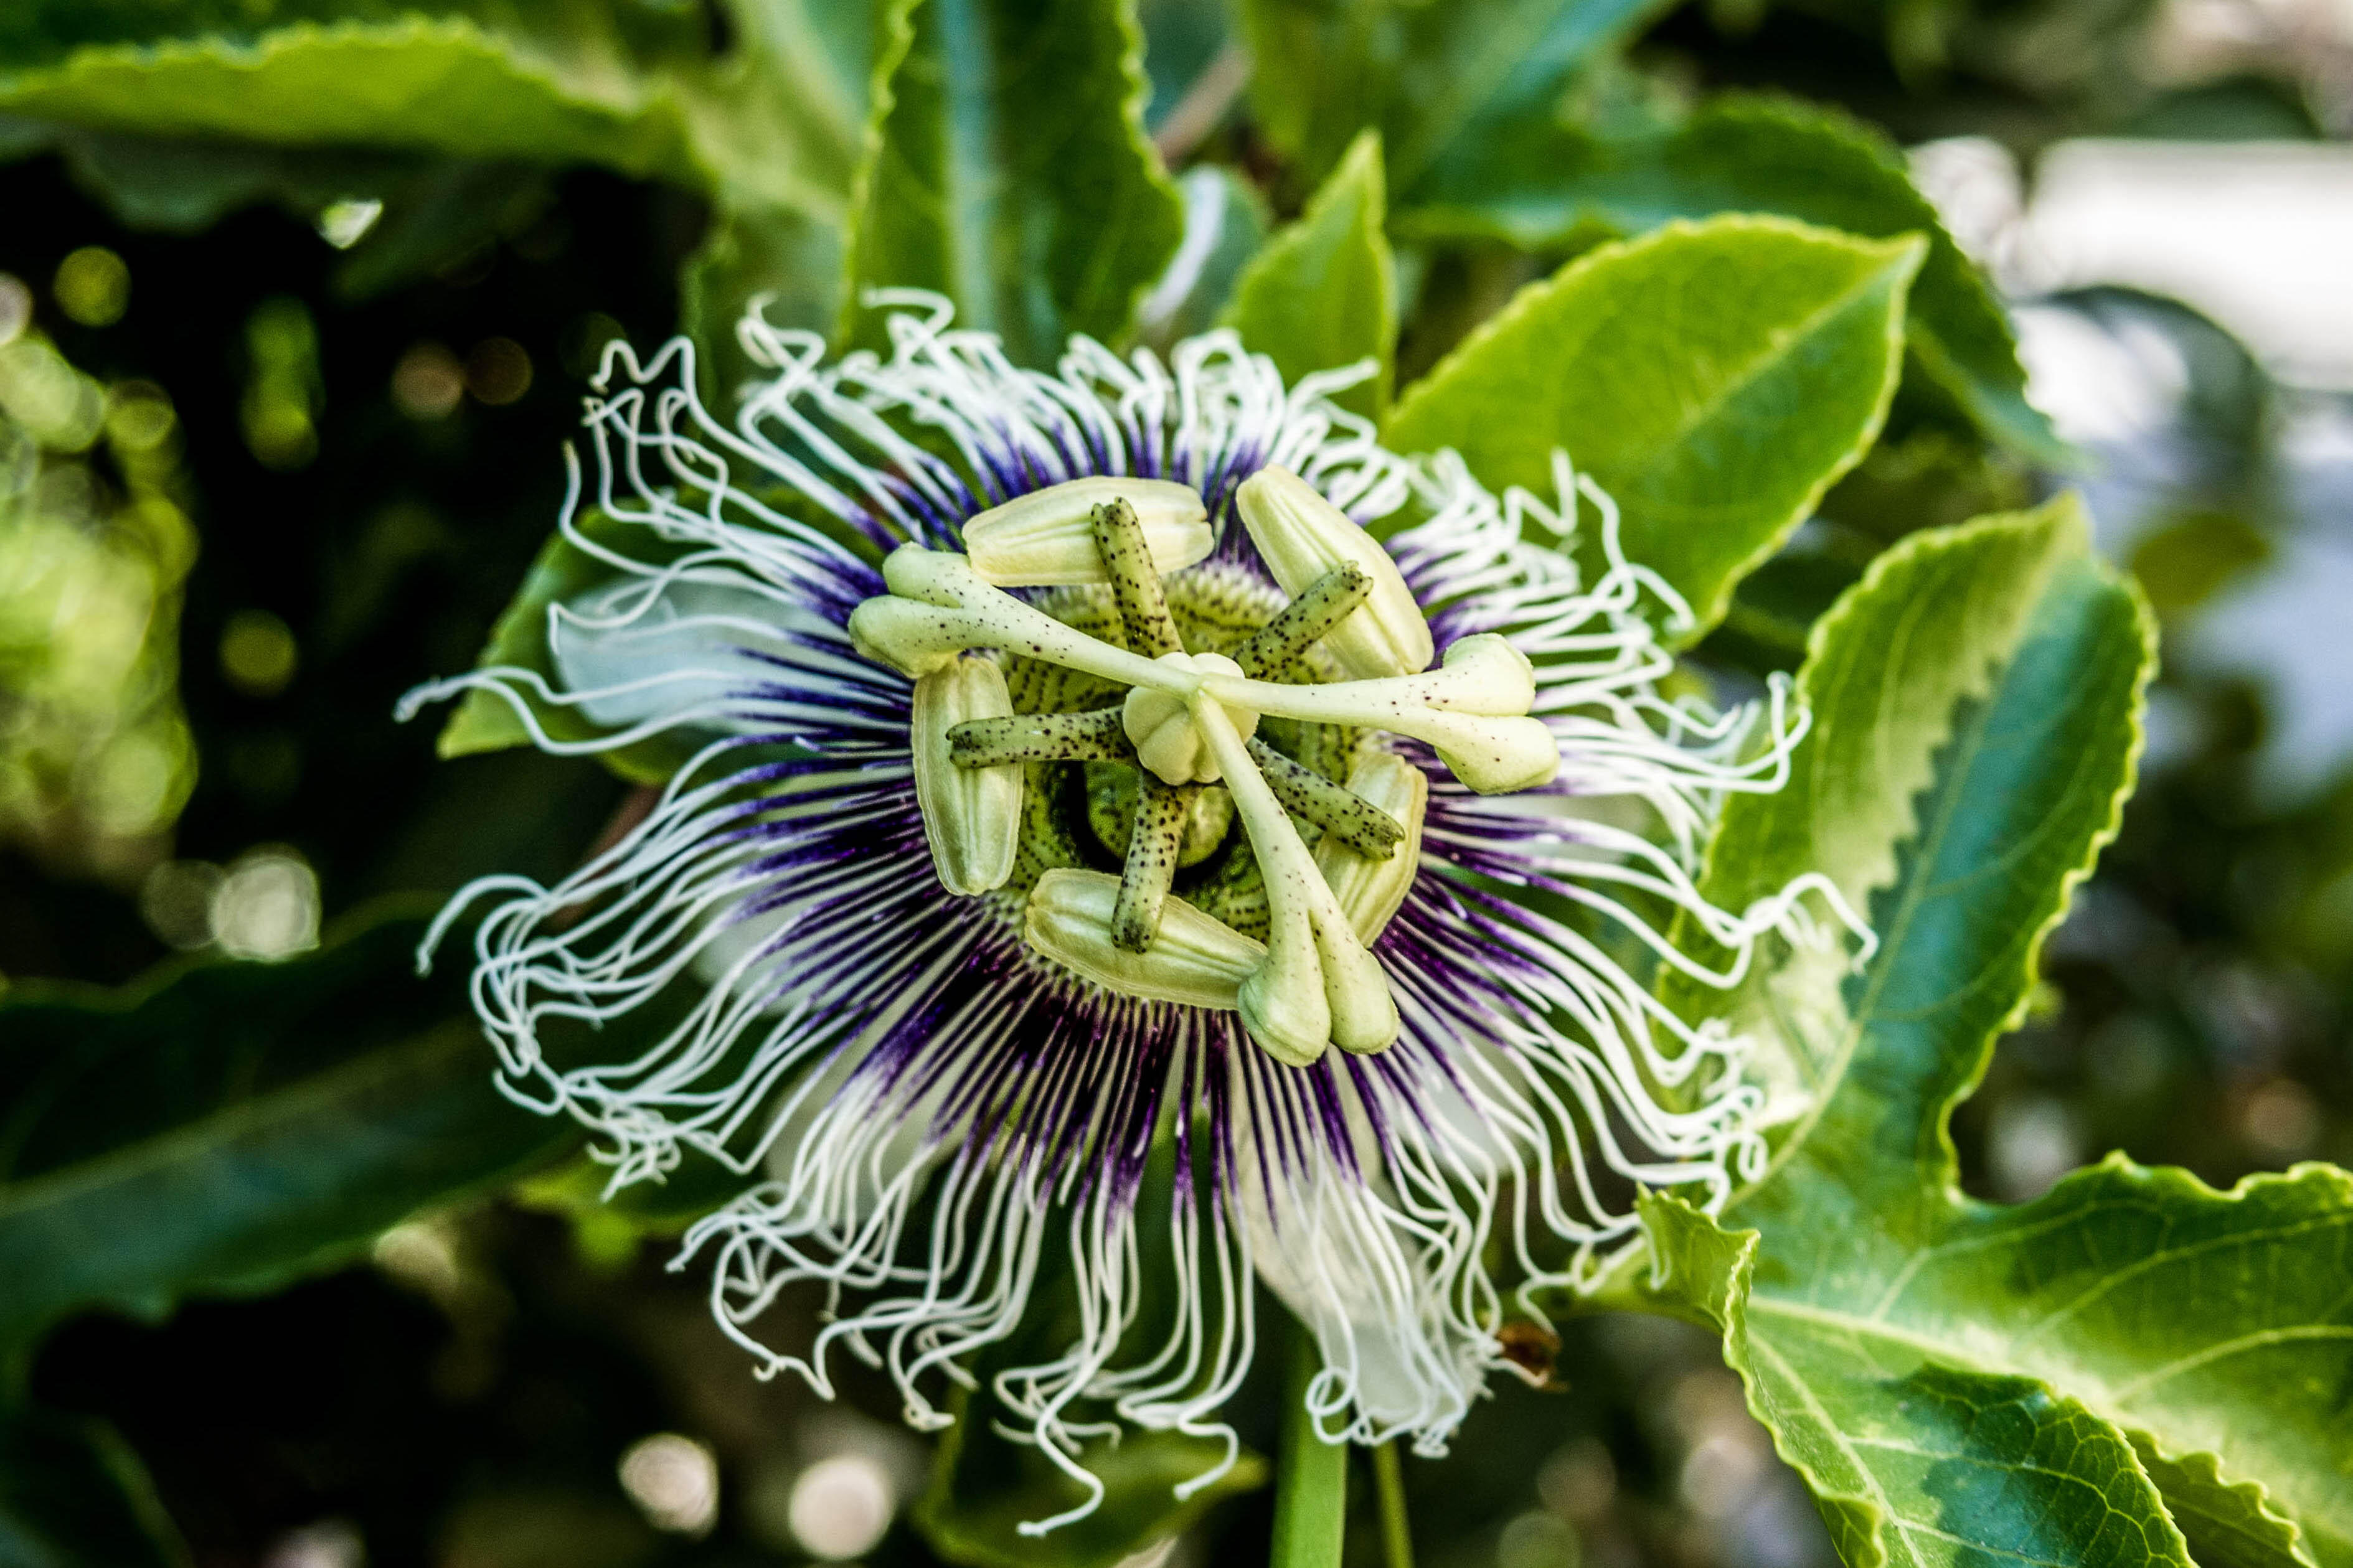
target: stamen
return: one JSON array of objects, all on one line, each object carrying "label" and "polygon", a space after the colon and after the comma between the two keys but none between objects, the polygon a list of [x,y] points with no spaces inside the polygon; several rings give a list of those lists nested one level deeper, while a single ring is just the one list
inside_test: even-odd
[{"label": "stamen", "polygon": [[1150,948],[1158,931],[1165,900],[1173,883],[1187,833],[1193,799],[1201,785],[1172,786],[1145,772],[1143,776],[1124,873],[1110,928],[1114,946],[1138,953]]},{"label": "stamen", "polygon": [[1186,651],[1168,606],[1142,526],[1133,507],[1124,500],[1116,500],[1093,509],[1093,537],[1132,651],[1154,659]]},{"label": "stamen", "polygon": [[1115,705],[1080,712],[1030,714],[968,721],[955,725],[947,732],[952,760],[960,767],[981,768],[1019,763],[1066,761],[1134,762],[1134,752],[1122,725],[1123,706]]},{"label": "stamen", "polygon": [[1115,502],[1128,506],[1148,547],[1144,556],[1158,573],[1171,572],[1198,563],[1210,553],[1215,542],[1201,496],[1193,487],[1171,480],[1092,476],[1057,484],[978,514],[965,524],[961,534],[974,569],[985,579],[1001,586],[1050,586],[1104,582],[1104,561],[1095,542],[1093,514],[1101,505]]},{"label": "stamen", "polygon": [[1383,752],[1363,758],[1351,772],[1347,785],[1352,797],[1365,799],[1388,817],[1405,824],[1402,847],[1380,858],[1366,857],[1335,835],[1327,836],[1314,851],[1317,867],[1361,941],[1370,947],[1398,910],[1419,868],[1422,831],[1429,795],[1429,780],[1420,768],[1396,753]]},{"label": "stamen", "polygon": [[1057,868],[1041,875],[1028,901],[1023,936],[1029,946],[1050,960],[1114,991],[1141,998],[1227,1011],[1237,1008],[1240,987],[1265,961],[1266,948],[1175,896],[1164,900],[1158,934],[1149,951],[1140,953],[1118,947],[1109,934],[1120,891],[1120,879],[1088,869]]},{"label": "stamen", "polygon": [[943,887],[955,895],[974,896],[1003,885],[1010,877],[1017,857],[1022,812],[1023,773],[1018,766],[958,767],[951,764],[950,728],[973,717],[992,718],[1011,712],[1007,683],[994,660],[968,656],[924,677],[916,683],[913,700],[911,741],[917,802],[935,871]]},{"label": "stamen", "polygon": [[1249,533],[1276,581],[1288,595],[1300,596],[1319,578],[1336,566],[1353,563],[1375,580],[1367,601],[1325,635],[1325,645],[1351,676],[1365,679],[1419,671],[1428,666],[1434,651],[1431,634],[1421,609],[1395,563],[1377,540],[1310,485],[1286,468],[1270,465],[1243,483],[1237,491],[1236,507]]},{"label": "stamen", "polygon": [[1244,674],[1253,679],[1271,679],[1362,604],[1373,588],[1373,578],[1352,563],[1344,563],[1318,578],[1232,656]]},{"label": "stamen", "polygon": [[1348,846],[1355,853],[1372,860],[1387,860],[1408,834],[1388,813],[1276,751],[1254,736],[1247,743],[1248,750],[1285,809],[1324,828],[1328,837]]},{"label": "stamen", "polygon": [[1378,1052],[1396,1041],[1400,1024],[1382,966],[1363,946],[1291,821],[1262,778],[1221,704],[1205,694],[1192,704],[1196,726],[1217,762],[1243,821],[1267,890],[1271,931],[1265,960],[1240,986],[1238,1005],[1245,1028],[1265,1049],[1293,1066],[1316,1061],[1329,1043],[1359,1054]]}]

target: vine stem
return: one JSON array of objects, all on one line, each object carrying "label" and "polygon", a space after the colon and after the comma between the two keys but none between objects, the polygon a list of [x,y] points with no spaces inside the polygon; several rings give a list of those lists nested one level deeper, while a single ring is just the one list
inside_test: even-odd
[{"label": "vine stem", "polygon": [[1413,1568],[1413,1553],[1399,1453],[1395,1440],[1377,1445],[1372,1451],[1377,1495],[1385,1568]]},{"label": "vine stem", "polygon": [[1269,1568],[1339,1568],[1345,1524],[1348,1446],[1324,1442],[1306,1404],[1307,1388],[1320,1369],[1320,1356],[1313,1335],[1302,1324],[1292,1322],[1285,1406],[1278,1463],[1274,1523]]}]

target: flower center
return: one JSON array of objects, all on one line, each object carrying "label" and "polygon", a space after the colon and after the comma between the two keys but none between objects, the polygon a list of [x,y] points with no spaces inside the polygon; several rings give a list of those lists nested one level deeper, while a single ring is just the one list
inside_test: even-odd
[{"label": "flower center", "polygon": [[[1282,1060],[1303,1065],[1333,1043],[1356,1052],[1385,1049],[1399,1027],[1385,973],[1366,947],[1401,902],[1415,870],[1427,781],[1413,764],[1369,741],[1379,729],[1424,740],[1464,783],[1483,793],[1526,788],[1553,776],[1558,746],[1528,711],[1535,691],[1530,664],[1498,636],[1465,637],[1429,673],[1430,635],[1400,574],[1375,540],[1293,475],[1270,468],[1241,486],[1236,507],[1288,601],[1229,566],[1198,569],[1212,542],[1198,496],[1158,480],[1092,479],[1050,488],[970,521],[966,556],[903,546],[884,563],[888,593],[859,605],[849,628],[860,651],[916,678],[911,732],[917,798],[942,884],[955,894],[1003,891],[1022,903],[1024,940],[1045,959],[1132,996],[1238,1010],[1250,1036]],[[1189,584],[1229,601],[1224,648],[1191,645],[1176,607]],[[1108,852],[1105,813],[1128,818],[1121,871],[1090,868],[1079,828]],[[1004,589],[1054,584],[1061,590],[1030,604]],[[1198,905],[1179,895],[1177,873],[1190,867],[1187,891],[1212,890]],[[1334,752],[1330,772],[1301,761],[1300,752]]]}]

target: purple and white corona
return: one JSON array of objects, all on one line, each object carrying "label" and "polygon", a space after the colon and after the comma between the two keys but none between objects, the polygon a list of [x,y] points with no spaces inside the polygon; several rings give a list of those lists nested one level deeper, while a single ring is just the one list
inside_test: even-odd
[{"label": "purple and white corona", "polygon": [[[597,526],[581,527],[577,482],[561,526],[611,580],[546,612],[551,671],[491,666],[411,694],[500,693],[547,750],[584,752],[681,736],[696,748],[641,823],[558,885],[487,877],[455,900],[426,946],[475,909],[473,994],[510,1096],[586,1127],[616,1187],[709,1158],[745,1176],[745,1191],[691,1229],[678,1262],[709,1268],[717,1321],[770,1372],[790,1369],[824,1394],[839,1352],[887,1368],[917,1426],[945,1425],[943,1394],[1020,1324],[1041,1271],[1073,1283],[1077,1330],[1050,1358],[994,1373],[1003,1420],[1098,1497],[1080,1444],[1120,1424],[1225,1437],[1222,1409],[1252,1361],[1254,1276],[1312,1330],[1324,1364],[1308,1403],[1325,1437],[1440,1450],[1497,1368],[1515,1292],[1586,1284],[1633,1238],[1632,1192],[1675,1187],[1711,1207],[1762,1163],[1770,1108],[1734,1030],[1678,1020],[1620,961],[1630,952],[1728,987],[1765,935],[1869,941],[1827,880],[1809,877],[1748,910],[1713,909],[1694,884],[1696,847],[1725,793],[1778,789],[1806,721],[1780,685],[1729,713],[1658,693],[1672,665],[1656,629],[1688,618],[1669,585],[1621,556],[1610,499],[1558,457],[1555,497],[1487,493],[1451,453],[1400,457],[1327,398],[1364,367],[1291,385],[1228,331],[1126,357],[1076,338],[1053,374],[1020,369],[929,296],[889,297],[891,352],[830,358],[821,338],[746,321],[742,342],[765,371],[730,425],[704,411],[682,342],[643,363],[617,346],[586,407]],[[1682,952],[1641,912],[1680,911],[1727,962],[1712,970]],[[816,1319],[775,1309],[788,1286],[819,1281],[832,1310]],[[595,739],[557,739],[541,718],[561,709],[587,721]],[[1582,574],[1566,537],[1590,529]]]}]

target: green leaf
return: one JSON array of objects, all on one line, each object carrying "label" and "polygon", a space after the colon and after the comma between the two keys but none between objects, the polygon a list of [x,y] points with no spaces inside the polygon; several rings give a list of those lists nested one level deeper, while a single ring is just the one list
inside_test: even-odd
[{"label": "green leaf", "polygon": [[[2065,1470],[2121,1513],[2134,1553],[2176,1562],[2182,1551],[2137,1512],[2141,1488],[2153,1484],[2209,1563],[2353,1563],[2353,1434],[2343,1404],[2353,1379],[2353,1175],[2315,1165],[2217,1194],[2183,1172],[2143,1170],[2116,1157],[2017,1208],[1962,1197],[1947,1120],[1981,1075],[1996,1037],[2022,1016],[2041,944],[2116,824],[2139,744],[2139,705],[2153,663],[2152,620],[2136,595],[2094,559],[2079,506],[2065,497],[2041,509],[1914,537],[1886,553],[1817,630],[1799,683],[1814,718],[1786,790],[1726,806],[1703,889],[1727,908],[1815,870],[1871,912],[1880,947],[1858,974],[1820,948],[1788,951],[1725,998],[1682,981],[1664,989],[1687,1016],[1725,1011],[1763,1040],[1763,1071],[1787,1117],[1769,1171],[1725,1215],[1757,1233],[1753,1284],[1732,1350],[1785,1453],[1825,1491],[1835,1529],[1903,1517],[1885,1492],[1897,1447],[1936,1447],[1917,1428],[1960,1417],[2025,1463],[2066,1436]],[[2017,1505],[1936,1527],[1987,1550],[2028,1551],[2002,1533],[2031,1513],[2073,1518],[2031,1477],[2011,1478]],[[1891,1554],[1953,1555],[1950,1542],[1875,1523],[1867,1533]],[[1940,1483],[1952,1500],[1971,1495],[1957,1471]]]},{"label": "green leaf", "polygon": [[1242,273],[1220,323],[1236,327],[1250,350],[1269,354],[1290,384],[1314,371],[1340,368],[1368,358],[1377,362],[1377,375],[1336,395],[1336,403],[1377,420],[1385,411],[1391,390],[1398,321],[1396,269],[1384,232],[1385,199],[1379,137],[1369,130],[1359,137],[1298,221],[1279,231]]},{"label": "green leaf", "polygon": [[1552,493],[1552,453],[1562,448],[1611,494],[1621,510],[1627,557],[1659,573],[1687,599],[1701,630],[1721,617],[1737,579],[1772,553],[1875,438],[1898,379],[1905,293],[1926,249],[1920,239],[1862,240],[1775,218],[1725,217],[1702,224],[1672,223],[1641,239],[1602,247],[1526,289],[1403,396],[1388,426],[1388,444],[1409,453],[1453,447],[1488,487]]},{"label": "green leaf", "polygon": [[773,374],[746,356],[737,339],[735,325],[756,301],[763,318],[774,326],[826,331],[839,316],[843,238],[839,227],[794,206],[765,204],[735,205],[716,204],[702,242],[680,273],[680,329],[698,344],[701,394],[723,418],[736,407],[736,394],[748,380]]},{"label": "green leaf", "polygon": [[1549,116],[1577,69],[1630,34],[1657,7],[1655,0],[1453,0],[1442,5],[1394,0],[1335,5],[1328,0],[1243,0],[1242,26],[1255,65],[1250,93],[1259,131],[1291,162],[1300,184],[1314,184],[1338,164],[1361,127],[1369,123],[1382,133],[1390,179],[1398,192],[1409,192],[1426,171],[1467,149],[1512,142]]},{"label": "green leaf", "polygon": [[182,1568],[191,1560],[137,1458],[111,1428],[98,1421],[22,1406],[0,1411],[0,1563],[20,1568]]},{"label": "green leaf", "polygon": [[881,314],[862,306],[865,289],[905,286],[936,290],[956,303],[959,325],[997,331],[1016,363],[1051,365],[1073,331],[1114,342],[1126,333],[1139,300],[1177,249],[1184,222],[1181,203],[1143,131],[1140,37],[1128,0],[895,0],[879,58],[867,151],[852,206],[847,338],[870,346],[886,346]]},{"label": "green leaf", "polygon": [[857,37],[816,0],[784,0],[734,8],[733,50],[714,58],[699,10],[633,0],[558,0],[523,9],[489,0],[446,0],[393,9],[362,0],[199,0],[192,5],[138,0],[100,7],[52,0],[0,24],[0,112],[78,129],[284,149],[363,149],[555,163],[590,163],[722,194],[733,206],[792,206],[820,221],[839,222],[845,206],[864,108]]},{"label": "green leaf", "polygon": [[1915,366],[1959,404],[1989,437],[2043,462],[2063,462],[2071,455],[2042,413],[2028,402],[2012,332],[2000,302],[1909,179],[1900,150],[1875,130],[1836,111],[1769,97],[1726,95],[1712,100],[1683,123],[1635,136],[1605,139],[1556,122],[1530,136],[1467,147],[1436,169],[1400,203],[1399,230],[1423,237],[1492,236],[1531,249],[1558,246],[1595,232],[1645,233],[1676,218],[1700,218],[1724,211],[1770,212],[1859,235],[1890,237],[1916,232],[1930,247],[1910,291],[1907,340]]},{"label": "green leaf", "polygon": [[318,952],[278,963],[221,962],[182,966],[123,997],[34,984],[9,991],[0,1018],[0,1360],[16,1361],[46,1327],[74,1311],[100,1306],[154,1319],[189,1294],[252,1294],[346,1260],[406,1215],[492,1186],[571,1142],[572,1131],[513,1107],[490,1084],[491,1058],[462,1001],[462,964],[446,964],[431,984],[416,977],[414,956],[424,921],[406,916],[380,918]]},{"label": "green leaf", "polygon": [[2169,1511],[2188,1541],[2200,1568],[2312,1568],[2313,1559],[2295,1524],[2271,1509],[2262,1488],[2251,1482],[2232,1485],[2221,1479],[2216,1456],[2198,1453],[2179,1460],[2165,1458],[2146,1434],[2130,1433],[2142,1465],[2160,1489]]}]

